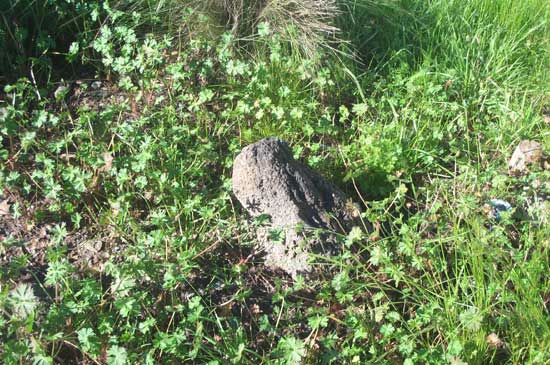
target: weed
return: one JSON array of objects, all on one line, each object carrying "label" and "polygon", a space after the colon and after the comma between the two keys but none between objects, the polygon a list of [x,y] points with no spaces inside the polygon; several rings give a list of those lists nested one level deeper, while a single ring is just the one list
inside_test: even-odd
[{"label": "weed", "polygon": [[[0,353],[1,363],[150,364],[162,363],[251,364],[364,364],[544,364],[550,360],[549,269],[549,172],[543,161],[521,174],[507,174],[507,161],[519,140],[536,139],[548,152],[548,35],[549,7],[544,1],[410,1],[374,3],[369,1],[237,1],[190,3],[174,1],[16,2],[2,8],[3,88],[0,110]],[[255,233],[257,226],[269,224],[269,216],[250,221],[232,197],[230,176],[234,156],[247,144],[272,135],[289,140],[294,156],[326,175],[361,205],[351,205],[370,231],[355,228],[343,238],[339,256],[314,258],[326,274],[314,280],[288,277],[263,265]],[[504,199],[512,208],[496,219],[487,203]],[[67,75],[84,71],[87,78],[73,82]]]}]

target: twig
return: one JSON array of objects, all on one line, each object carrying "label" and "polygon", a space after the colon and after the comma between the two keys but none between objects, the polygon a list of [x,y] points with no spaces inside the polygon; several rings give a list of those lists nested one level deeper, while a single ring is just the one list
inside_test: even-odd
[{"label": "twig", "polygon": [[31,65],[30,71],[31,79],[35,88],[35,91],[39,101],[41,101],[41,98],[35,78],[32,66]]}]

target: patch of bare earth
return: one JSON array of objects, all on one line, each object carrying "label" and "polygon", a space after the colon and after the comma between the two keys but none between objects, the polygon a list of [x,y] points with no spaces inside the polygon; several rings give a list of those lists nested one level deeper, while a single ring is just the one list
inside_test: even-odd
[{"label": "patch of bare earth", "polygon": [[48,265],[47,255],[49,250],[56,247],[66,251],[69,262],[80,271],[86,271],[101,272],[110,256],[111,249],[116,239],[113,232],[106,227],[88,227],[70,232],[62,240],[56,240],[58,226],[49,222],[36,223],[33,217],[34,210],[30,209],[14,214],[12,207],[16,204],[23,206],[21,197],[5,190],[4,195],[0,197],[0,266],[4,275],[14,270],[20,270],[18,282],[33,282],[37,278],[43,277]]}]

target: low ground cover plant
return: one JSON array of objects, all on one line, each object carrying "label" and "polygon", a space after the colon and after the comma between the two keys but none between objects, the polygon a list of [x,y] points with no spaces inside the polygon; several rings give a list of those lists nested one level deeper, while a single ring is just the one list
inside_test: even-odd
[{"label": "low ground cover plant", "polygon": [[[550,171],[544,158],[517,174],[509,171],[507,163],[520,140],[537,140],[546,156],[550,148],[550,4],[542,0],[408,1],[216,1],[200,3],[181,1],[13,1],[1,6],[0,148],[0,362],[7,364],[227,364],[546,364],[550,362],[550,254]],[[230,176],[234,157],[246,145],[272,135],[288,140],[297,158],[329,178],[357,202],[364,225],[341,237],[342,253],[330,259],[315,258],[331,274],[314,280],[294,279],[263,266],[254,231],[260,220],[250,220],[232,195]],[[498,198],[512,207],[500,213],[490,203]]]}]

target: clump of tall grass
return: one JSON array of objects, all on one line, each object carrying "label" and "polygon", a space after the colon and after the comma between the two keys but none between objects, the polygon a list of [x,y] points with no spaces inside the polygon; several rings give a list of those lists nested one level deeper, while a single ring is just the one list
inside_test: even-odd
[{"label": "clump of tall grass", "polygon": [[[485,0],[463,1],[457,0],[413,1],[405,0],[400,2],[401,11],[391,12],[389,6],[379,18],[372,18],[372,11],[363,11],[363,6],[368,0],[348,1],[354,21],[348,28],[347,34],[352,37],[363,58],[381,60],[381,64],[392,66],[393,62],[385,64],[384,61],[397,55],[397,62],[405,61],[413,69],[427,67],[445,73],[455,84],[459,81],[464,92],[471,93],[479,86],[479,81],[483,80],[497,88],[518,87],[541,91],[548,88],[550,59],[550,2],[543,0],[512,1],[504,0]],[[366,31],[369,27],[373,29],[370,39]]]},{"label": "clump of tall grass", "polygon": [[258,20],[262,21],[266,21],[273,27],[275,31],[288,39],[292,45],[302,50],[305,55],[309,57],[313,57],[320,47],[328,45],[330,40],[335,40],[339,29],[333,25],[335,18],[340,14],[335,0],[272,0],[267,2],[258,15]]},{"label": "clump of tall grass", "polygon": [[215,13],[222,14],[228,29],[238,38],[246,40],[251,39],[256,32],[259,24],[264,23],[269,24],[271,32],[282,40],[288,42],[292,49],[299,51],[304,57],[314,58],[320,49],[329,46],[336,40],[339,29],[335,25],[335,21],[340,13],[338,0],[211,0],[194,7],[211,14]]}]

